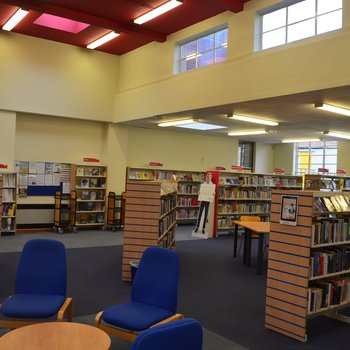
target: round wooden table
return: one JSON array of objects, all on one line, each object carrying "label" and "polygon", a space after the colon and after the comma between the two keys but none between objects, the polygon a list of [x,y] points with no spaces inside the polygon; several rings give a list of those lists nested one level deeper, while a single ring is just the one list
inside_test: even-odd
[{"label": "round wooden table", "polygon": [[0,338],[0,349],[3,350],[86,350],[106,350],[110,349],[111,343],[110,337],[103,331],[95,327],[83,324],[70,322],[47,322],[45,323],[40,323],[27,326],[16,329],[7,333]]}]

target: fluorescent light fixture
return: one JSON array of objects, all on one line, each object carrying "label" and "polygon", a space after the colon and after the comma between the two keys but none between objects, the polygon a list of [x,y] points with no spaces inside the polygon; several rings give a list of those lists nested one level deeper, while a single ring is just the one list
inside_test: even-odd
[{"label": "fluorescent light fixture", "polygon": [[229,117],[231,119],[243,121],[252,123],[263,124],[261,125],[277,126],[278,124],[278,122],[277,122],[266,120],[250,117],[233,114],[233,115]]},{"label": "fluorescent light fixture", "polygon": [[197,57],[199,57],[203,54],[198,53],[200,54],[194,53],[192,54],[191,54],[185,57],[187,58],[185,58],[187,61],[193,59]]},{"label": "fluorescent light fixture", "polygon": [[324,132],[324,135],[327,136],[338,137],[336,138],[350,139],[350,134],[346,134],[330,131],[328,132]]},{"label": "fluorescent light fixture", "polygon": [[10,31],[29,13],[29,11],[23,10],[21,9],[22,8],[18,9],[16,13],[6,22],[2,28],[3,30]]},{"label": "fluorescent light fixture", "polygon": [[119,36],[120,34],[113,31],[112,31],[102,37],[87,45],[87,48],[92,49],[94,49],[115,38]]},{"label": "fluorescent light fixture", "polygon": [[182,125],[177,125],[177,127],[184,128],[192,129],[197,130],[203,130],[201,131],[209,130],[213,130],[226,128],[226,126],[215,125],[211,124],[197,122],[193,122],[195,123]]},{"label": "fluorescent light fixture", "polygon": [[315,108],[331,112],[347,116],[350,116],[350,110],[348,109],[338,107],[326,104],[315,104]]},{"label": "fluorescent light fixture", "polygon": [[184,124],[190,124],[195,123],[194,119],[185,119],[183,120],[178,120],[174,121],[164,122],[158,124],[159,127],[176,126]]},{"label": "fluorescent light fixture", "polygon": [[316,142],[321,140],[319,138],[315,138],[313,139],[284,139],[283,138],[282,143],[291,143],[308,142]]},{"label": "fluorescent light fixture", "polygon": [[268,132],[265,130],[256,130],[252,131],[246,131],[230,132],[229,131],[228,136],[237,136],[254,135],[265,134]]},{"label": "fluorescent light fixture", "polygon": [[159,16],[179,6],[180,5],[182,5],[182,1],[176,0],[171,0],[156,8],[139,17],[134,20],[134,23],[138,24],[142,24],[151,20],[154,18]]}]

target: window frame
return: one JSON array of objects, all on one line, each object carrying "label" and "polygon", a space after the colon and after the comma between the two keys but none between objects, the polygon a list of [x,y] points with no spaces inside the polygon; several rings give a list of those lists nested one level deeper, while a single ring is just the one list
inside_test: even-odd
[{"label": "window frame", "polygon": [[[238,164],[239,166],[243,166],[245,170],[246,169],[250,170],[254,173],[254,159],[256,143],[251,141],[239,141],[238,146]],[[248,158],[248,162],[246,163],[244,162],[244,158]],[[244,163],[246,164],[241,164]]]}]

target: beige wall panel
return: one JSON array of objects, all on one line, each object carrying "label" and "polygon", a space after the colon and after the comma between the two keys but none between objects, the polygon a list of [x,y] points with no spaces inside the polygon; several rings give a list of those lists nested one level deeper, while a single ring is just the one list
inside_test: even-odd
[{"label": "beige wall panel", "polygon": [[7,170],[14,171],[15,152],[16,132],[16,113],[7,111],[0,111],[0,125],[1,129],[0,146],[0,163],[7,165]]}]

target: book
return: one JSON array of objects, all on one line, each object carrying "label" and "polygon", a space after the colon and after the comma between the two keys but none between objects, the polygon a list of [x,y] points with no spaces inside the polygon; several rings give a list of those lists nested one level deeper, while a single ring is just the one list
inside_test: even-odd
[{"label": "book", "polygon": [[84,168],[77,168],[76,171],[76,175],[79,176],[83,176],[84,174]]},{"label": "book", "polygon": [[93,187],[97,188],[95,187],[100,187],[99,182],[97,178],[92,178],[90,179],[90,183],[89,187]]},{"label": "book", "polygon": [[92,175],[97,176],[101,175],[100,174],[100,169],[98,168],[93,168],[92,171]]},{"label": "book", "polygon": [[97,195],[95,191],[91,191],[90,194],[90,199],[92,200],[96,200]]},{"label": "book", "polygon": [[90,198],[90,192],[88,191],[82,191],[81,194],[81,199],[85,200],[89,200]]},{"label": "book", "polygon": [[89,187],[89,179],[86,178],[82,178],[80,183],[81,187]]},{"label": "book", "polygon": [[84,169],[84,175],[91,176],[92,174],[92,169],[88,167],[87,167],[85,168]]}]

